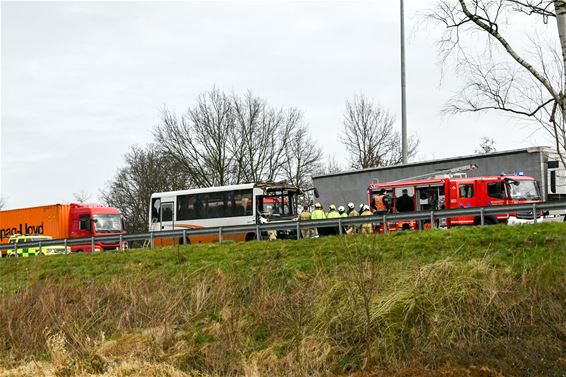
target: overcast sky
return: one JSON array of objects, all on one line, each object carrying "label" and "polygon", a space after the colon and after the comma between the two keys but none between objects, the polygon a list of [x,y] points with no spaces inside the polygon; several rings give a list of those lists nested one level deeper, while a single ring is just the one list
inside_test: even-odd
[{"label": "overcast sky", "polygon": [[[73,201],[73,192],[87,191],[95,201],[100,191],[123,164],[123,156],[133,144],[144,145],[152,140],[152,128],[158,123],[163,106],[180,113],[193,103],[199,94],[215,86],[224,90],[242,92],[249,89],[275,106],[294,107],[301,109],[313,135],[326,154],[346,166],[346,154],[338,139],[342,123],[345,99],[362,92],[395,113],[400,128],[400,81],[399,2],[394,0],[322,2],[247,1],[213,2],[1,2],[1,153],[0,196],[13,208]],[[516,120],[496,115],[464,115],[448,118],[441,115],[441,108],[459,87],[457,78],[449,69],[442,79],[436,45],[441,29],[423,24],[423,11],[433,6],[434,0],[405,0],[406,16],[408,130],[421,139],[418,161],[473,153],[484,135],[494,138],[498,150],[550,144],[543,135],[526,126],[516,127]]]}]

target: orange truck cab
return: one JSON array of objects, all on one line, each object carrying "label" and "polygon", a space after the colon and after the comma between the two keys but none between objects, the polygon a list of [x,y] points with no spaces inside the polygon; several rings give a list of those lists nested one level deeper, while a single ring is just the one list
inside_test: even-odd
[{"label": "orange truck cab", "polygon": [[[118,209],[94,203],[73,203],[71,204],[58,204],[0,211],[0,244],[8,244],[10,236],[18,234],[23,235],[42,235],[49,236],[55,239],[70,239],[75,238],[125,234],[121,213]],[[117,249],[123,246],[116,242],[95,242],[93,251],[91,241],[79,244],[69,244],[72,252],[87,252]]]},{"label": "orange truck cab", "polygon": [[[500,176],[486,176],[462,178],[432,178],[379,183],[373,183],[368,187],[369,203],[374,203],[377,195],[384,190],[389,198],[389,213],[398,213],[397,202],[402,195],[403,190],[407,190],[407,194],[413,202],[414,211],[434,211],[446,209],[466,208],[518,204],[534,203],[542,201],[537,181],[532,177],[518,175],[508,176],[502,175]],[[393,231],[404,229],[426,229],[435,226],[444,225],[448,227],[466,225],[480,225],[480,216],[457,216],[446,219],[445,224],[436,219],[436,224],[430,224],[430,221],[404,221],[388,224],[388,230]],[[485,224],[505,223],[509,221],[533,220],[533,213],[507,213],[503,212],[483,217]]]}]

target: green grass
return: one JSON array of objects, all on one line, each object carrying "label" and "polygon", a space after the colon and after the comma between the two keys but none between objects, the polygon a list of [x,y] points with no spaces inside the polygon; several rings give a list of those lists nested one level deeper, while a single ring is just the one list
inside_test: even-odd
[{"label": "green grass", "polygon": [[536,267],[542,263],[559,266],[564,263],[566,256],[566,223],[550,223],[531,226],[512,227],[500,226],[468,228],[382,235],[375,237],[332,237],[295,241],[256,241],[245,243],[235,243],[179,246],[153,249],[137,249],[119,253],[111,252],[92,254],[79,254],[32,258],[5,258],[0,261],[0,277],[2,281],[2,292],[9,293],[39,281],[63,281],[72,284],[106,283],[115,279],[133,282],[163,275],[191,274],[220,269],[225,272],[248,275],[268,264],[275,266],[285,277],[303,273],[312,273],[317,267],[328,271],[341,265],[351,263],[352,258],[367,258],[391,267],[407,264],[426,264],[441,259],[463,260],[480,259],[495,265],[508,267],[517,272]]},{"label": "green grass", "polygon": [[[494,226],[372,236],[328,237],[304,240],[193,245],[155,249],[141,249],[118,253],[82,254],[0,260],[0,342],[6,350],[0,353],[0,367],[48,357],[57,368],[77,372],[134,359],[171,367],[188,373],[252,375],[251,368],[261,375],[297,375],[312,376],[417,367],[434,370],[448,364],[460,367],[484,366],[513,375],[560,375],[566,348],[566,223],[552,223],[518,227]],[[63,369],[52,339],[61,339],[67,360]]]}]

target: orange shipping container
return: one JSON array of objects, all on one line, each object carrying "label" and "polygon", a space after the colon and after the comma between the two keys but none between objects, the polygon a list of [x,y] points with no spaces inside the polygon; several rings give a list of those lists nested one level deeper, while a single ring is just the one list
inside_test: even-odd
[{"label": "orange shipping container", "polygon": [[0,211],[0,244],[4,244],[8,242],[10,236],[16,234],[39,234],[49,236],[55,239],[65,238],[69,238],[69,221],[70,205],[66,204],[51,205],[27,208]]}]

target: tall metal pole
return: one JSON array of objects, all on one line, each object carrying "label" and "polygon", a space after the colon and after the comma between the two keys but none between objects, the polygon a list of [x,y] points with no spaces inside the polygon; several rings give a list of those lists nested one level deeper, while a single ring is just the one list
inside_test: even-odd
[{"label": "tall metal pole", "polygon": [[405,50],[404,15],[404,0],[400,0],[400,24],[401,32],[400,31],[401,38],[401,92],[402,110],[401,108],[402,116],[402,163],[405,164],[407,163],[407,141],[406,108],[406,94],[405,71]]}]

